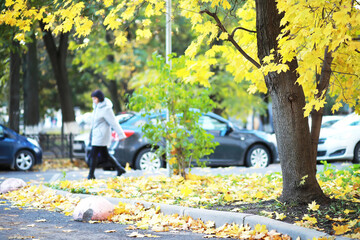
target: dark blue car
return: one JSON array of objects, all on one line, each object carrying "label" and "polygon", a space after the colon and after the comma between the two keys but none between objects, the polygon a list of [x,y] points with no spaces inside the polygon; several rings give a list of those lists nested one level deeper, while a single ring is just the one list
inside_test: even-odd
[{"label": "dark blue car", "polygon": [[23,171],[29,170],[35,165],[42,163],[42,150],[36,140],[23,136],[8,128],[0,124],[0,165],[7,166],[11,168],[16,170]]}]

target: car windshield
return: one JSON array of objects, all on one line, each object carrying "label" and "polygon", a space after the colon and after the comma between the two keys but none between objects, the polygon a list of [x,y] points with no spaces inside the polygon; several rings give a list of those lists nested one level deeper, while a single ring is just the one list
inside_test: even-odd
[{"label": "car windshield", "polygon": [[320,126],[323,128],[329,128],[330,127],[338,121],[340,120],[338,119],[334,119],[336,120],[330,120],[325,122]]},{"label": "car windshield", "polygon": [[337,128],[339,128],[347,126],[359,126],[360,124],[360,116],[354,113],[353,113],[349,115],[340,120],[335,123],[334,123],[332,127]]},{"label": "car windshield", "polygon": [[210,117],[205,115],[204,115],[200,117],[199,122],[200,126],[204,129],[209,131],[216,130],[220,131],[228,129],[226,123],[221,122],[216,119]]},{"label": "car windshield", "polygon": [[116,116],[116,118],[119,123],[120,124],[121,124],[127,121],[135,115],[134,113],[123,113],[121,114]]}]

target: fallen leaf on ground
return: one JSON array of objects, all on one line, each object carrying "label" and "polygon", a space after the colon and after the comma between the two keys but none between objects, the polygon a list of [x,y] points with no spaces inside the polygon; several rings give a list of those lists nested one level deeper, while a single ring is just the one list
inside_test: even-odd
[{"label": "fallen leaf on ground", "polygon": [[44,219],[38,219],[40,220],[35,220],[35,222],[46,222],[48,220]]}]

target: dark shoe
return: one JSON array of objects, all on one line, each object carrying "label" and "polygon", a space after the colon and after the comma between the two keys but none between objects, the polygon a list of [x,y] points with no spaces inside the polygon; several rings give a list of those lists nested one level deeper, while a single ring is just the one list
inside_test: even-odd
[{"label": "dark shoe", "polygon": [[121,167],[122,168],[117,168],[117,176],[121,176],[122,174],[126,173],[125,169]]},{"label": "dark shoe", "polygon": [[109,155],[109,161],[113,164],[117,171],[117,176],[121,176],[122,174],[126,173],[126,171],[120,164],[113,156]]},{"label": "dark shoe", "polygon": [[89,179],[96,179],[94,174],[89,174],[87,178],[87,179],[91,180]]}]

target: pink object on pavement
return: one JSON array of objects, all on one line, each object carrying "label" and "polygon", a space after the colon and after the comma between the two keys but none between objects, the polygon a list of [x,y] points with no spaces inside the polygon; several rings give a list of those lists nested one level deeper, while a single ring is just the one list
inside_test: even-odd
[{"label": "pink object on pavement", "polygon": [[26,186],[27,184],[22,179],[16,178],[8,178],[1,183],[0,188],[0,193],[4,194],[5,193],[19,189]]},{"label": "pink object on pavement", "polygon": [[114,207],[112,203],[111,203],[106,199],[102,197],[98,196],[92,196],[81,200],[75,208],[73,215],[74,220],[79,221],[100,220],[105,220],[110,216],[111,216],[114,210]]}]

